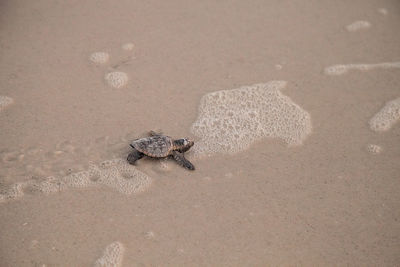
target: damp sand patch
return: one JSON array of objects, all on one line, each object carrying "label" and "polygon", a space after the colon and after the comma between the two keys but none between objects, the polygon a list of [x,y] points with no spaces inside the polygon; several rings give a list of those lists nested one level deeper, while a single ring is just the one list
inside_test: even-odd
[{"label": "damp sand patch", "polygon": [[264,138],[280,138],[289,145],[300,145],[311,132],[312,128],[310,114],[295,103],[288,97],[279,92],[286,86],[287,82],[283,81],[272,81],[267,83],[245,86],[235,89],[218,91],[206,94],[200,99],[199,113],[198,117],[191,127],[191,132],[201,139],[195,143],[194,150],[195,154],[230,153],[234,153],[248,149],[252,143]]}]

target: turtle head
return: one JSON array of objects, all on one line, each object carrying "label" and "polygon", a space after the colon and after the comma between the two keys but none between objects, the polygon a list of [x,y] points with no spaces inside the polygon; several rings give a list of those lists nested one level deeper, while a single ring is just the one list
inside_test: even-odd
[{"label": "turtle head", "polygon": [[194,144],[194,142],[192,140],[185,138],[181,139],[178,139],[173,141],[174,146],[174,150],[178,151],[182,153],[188,151]]}]

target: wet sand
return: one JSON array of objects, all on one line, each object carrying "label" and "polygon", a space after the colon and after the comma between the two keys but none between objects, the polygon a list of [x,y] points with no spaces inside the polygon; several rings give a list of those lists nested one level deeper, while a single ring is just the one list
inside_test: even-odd
[{"label": "wet sand", "polygon": [[[398,111],[400,46],[400,4],[396,1],[315,1],[269,2],[218,1],[175,1],[119,1],[118,4],[104,1],[71,2],[37,1],[1,1],[0,6],[0,239],[0,266],[106,266],[110,264],[125,266],[201,266],[322,265],[395,266],[400,264],[400,164],[400,127]],[[218,134],[230,133],[210,124],[201,137],[193,128],[202,117],[201,99],[220,91],[267,83],[281,80],[287,85],[277,93],[284,101],[280,105],[294,106],[309,116],[311,125],[296,146],[288,145],[283,136],[266,134],[239,144],[240,139],[228,138],[234,153],[193,153],[207,147],[205,143],[218,129]],[[124,160],[130,151],[129,142],[151,130],[159,130],[173,137],[190,137],[203,147],[194,148],[187,156],[197,168],[194,172],[187,171],[172,161],[142,159],[133,167],[106,165],[112,160]],[[269,120],[270,109],[251,106],[243,108],[255,114],[238,120],[258,123]],[[215,106],[207,116],[224,120],[220,107],[238,103],[235,101]],[[146,186],[138,188],[134,182],[137,177],[145,177]],[[272,133],[270,125],[260,123],[265,133]],[[277,107],[274,114],[288,115]]]}]

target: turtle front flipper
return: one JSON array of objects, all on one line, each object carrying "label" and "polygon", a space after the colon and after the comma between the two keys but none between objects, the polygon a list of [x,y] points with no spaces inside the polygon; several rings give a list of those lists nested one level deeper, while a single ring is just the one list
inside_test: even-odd
[{"label": "turtle front flipper", "polygon": [[135,149],[133,149],[134,151],[129,154],[127,158],[127,161],[131,164],[133,165],[137,160],[141,159],[144,155],[144,154]]},{"label": "turtle front flipper", "polygon": [[172,154],[173,158],[177,161],[178,164],[187,169],[191,170],[195,170],[195,168],[193,164],[185,158],[183,154],[176,151],[175,150]]}]

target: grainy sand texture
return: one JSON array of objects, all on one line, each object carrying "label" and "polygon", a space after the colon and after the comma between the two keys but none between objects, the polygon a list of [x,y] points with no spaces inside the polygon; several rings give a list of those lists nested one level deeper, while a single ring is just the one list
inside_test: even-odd
[{"label": "grainy sand texture", "polygon": [[[2,0],[0,7],[0,266],[349,266],[400,266],[400,4],[399,0],[307,1],[257,0],[253,1],[137,0],[104,1]],[[159,160],[145,157],[131,166],[126,159],[132,149],[129,145],[134,139],[145,137],[150,130],[160,131],[174,138],[190,138],[196,143],[185,155],[196,167],[196,171],[188,171],[169,158]]]}]

